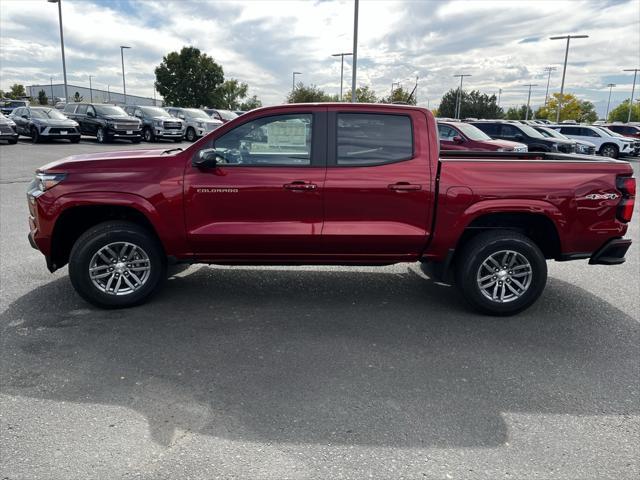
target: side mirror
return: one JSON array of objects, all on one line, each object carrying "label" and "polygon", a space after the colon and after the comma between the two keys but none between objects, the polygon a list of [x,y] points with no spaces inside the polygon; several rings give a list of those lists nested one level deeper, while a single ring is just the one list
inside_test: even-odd
[{"label": "side mirror", "polygon": [[197,168],[206,169],[214,169],[217,165],[217,159],[219,155],[214,148],[200,150],[193,158],[192,161],[192,166]]},{"label": "side mirror", "polygon": [[95,113],[92,111],[87,111],[87,116],[90,117],[95,117]]},{"label": "side mirror", "polygon": [[459,144],[460,144],[464,143],[464,139],[460,136],[458,135],[453,137],[453,142]]},{"label": "side mirror", "polygon": [[22,114],[21,117],[25,119],[28,119],[29,118],[28,114]]},{"label": "side mirror", "polygon": [[181,114],[178,114],[178,118],[182,119],[183,120],[185,119],[185,115]]}]

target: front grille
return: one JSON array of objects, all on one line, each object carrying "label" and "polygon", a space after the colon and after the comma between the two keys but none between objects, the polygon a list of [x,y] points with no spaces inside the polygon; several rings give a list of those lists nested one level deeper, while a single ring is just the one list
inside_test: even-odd
[{"label": "front grille", "polygon": [[182,124],[179,122],[172,122],[166,121],[168,122],[164,122],[164,128],[167,129],[172,129],[181,130],[182,128]]},{"label": "front grille", "polygon": [[0,125],[0,134],[13,134],[14,132],[14,131],[10,126],[6,126],[2,125],[1,127]]},{"label": "front grille", "polygon": [[596,151],[596,148],[594,147],[588,147],[587,152],[590,155],[595,155]]},{"label": "front grille", "polygon": [[114,125],[114,129],[119,130],[138,130],[139,128],[139,124],[135,123],[115,123]]},{"label": "front grille", "polygon": [[77,132],[76,131],[75,127],[70,127],[66,128],[62,127],[53,127],[49,129],[49,133],[52,134],[59,134],[64,131],[68,134],[72,134]]},{"label": "front grille", "polygon": [[567,153],[571,153],[575,152],[575,147],[572,145],[559,144],[558,149],[560,152]]}]

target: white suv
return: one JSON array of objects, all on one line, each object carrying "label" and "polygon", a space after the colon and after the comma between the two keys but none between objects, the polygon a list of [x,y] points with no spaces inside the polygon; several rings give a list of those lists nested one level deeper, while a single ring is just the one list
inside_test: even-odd
[{"label": "white suv", "polygon": [[625,139],[610,135],[605,131],[595,126],[563,124],[550,126],[564,135],[572,139],[590,142],[596,146],[597,153],[607,157],[616,158],[620,155],[628,155],[632,153],[633,149],[632,142]]},{"label": "white suv", "polygon": [[207,113],[200,109],[193,108],[165,107],[165,110],[172,116],[183,120],[186,125],[185,137],[188,141],[193,142],[209,132],[214,130],[223,125],[223,122],[219,120],[211,118]]}]

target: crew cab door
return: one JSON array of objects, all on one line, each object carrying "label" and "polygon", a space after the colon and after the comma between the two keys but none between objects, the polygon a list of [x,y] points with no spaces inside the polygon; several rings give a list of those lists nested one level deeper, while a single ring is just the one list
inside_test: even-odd
[{"label": "crew cab door", "polygon": [[424,249],[429,235],[432,203],[431,167],[427,121],[424,113],[418,110],[385,110],[375,113],[363,113],[361,108],[337,107],[329,107],[328,150],[328,162],[325,186],[325,219],[323,229],[323,252],[336,256],[344,256],[350,261],[381,263],[415,259]]},{"label": "crew cab door", "polygon": [[185,212],[187,236],[196,257],[221,261],[234,259],[262,261],[292,260],[310,258],[318,250],[323,217],[322,200],[326,167],[326,109],[317,107],[313,109],[289,110],[282,113],[250,118],[245,122],[229,130],[212,135],[195,154],[214,148],[218,159],[217,167],[202,169],[188,165],[185,176]]}]

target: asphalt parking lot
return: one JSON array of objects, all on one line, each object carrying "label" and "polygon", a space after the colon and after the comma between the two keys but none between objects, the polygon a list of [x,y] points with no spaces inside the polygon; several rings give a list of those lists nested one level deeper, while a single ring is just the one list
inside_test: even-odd
[{"label": "asphalt parking lot", "polygon": [[[41,254],[28,246],[25,190],[35,167],[67,155],[117,149],[149,148],[149,143],[100,145],[88,139],[79,143],[0,145],[0,301],[1,361],[0,424],[1,479],[249,478],[253,479],[398,478],[628,479],[640,477],[640,244],[633,245],[626,264],[618,267],[588,266],[586,262],[550,263],[549,284],[539,303],[521,315],[503,320],[471,313],[454,290],[425,280],[412,263],[382,268],[302,267],[263,268],[193,266],[173,277],[152,303],[128,310],[106,311],[93,308],[74,294],[65,269],[49,275]],[[629,236],[638,242],[640,212],[636,212]],[[169,142],[151,148],[173,148]]]}]

